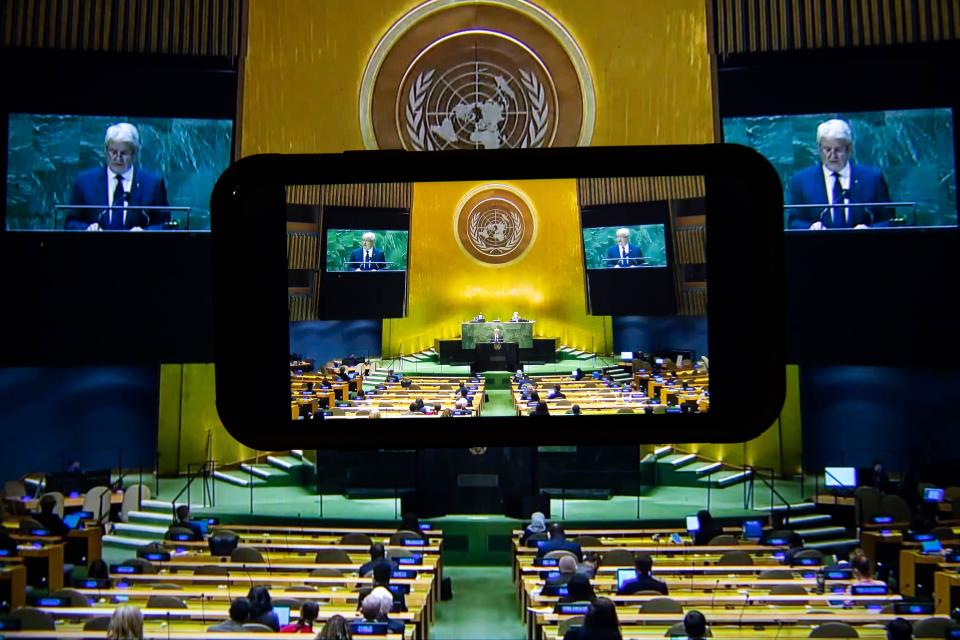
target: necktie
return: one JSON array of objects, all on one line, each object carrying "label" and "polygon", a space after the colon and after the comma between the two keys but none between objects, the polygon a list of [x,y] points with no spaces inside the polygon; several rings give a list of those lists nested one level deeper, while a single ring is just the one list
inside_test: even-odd
[{"label": "necktie", "polygon": [[621,266],[625,266],[624,257],[625,259],[625,247],[621,245],[620,248],[620,259],[621,257],[620,264]]},{"label": "necktie", "polygon": [[843,189],[841,183],[839,172],[833,172],[834,182],[832,192],[832,200],[834,206],[832,210],[832,228],[844,228],[847,226],[845,221],[844,208],[836,205],[842,205],[844,200]]},{"label": "necktie", "polygon": [[369,250],[365,250],[364,255],[364,269],[366,270],[370,270],[370,255]]},{"label": "necktie", "polygon": [[110,229],[124,229],[124,219],[123,221],[125,191],[123,185],[123,176],[117,173],[116,177],[116,185],[113,196],[113,207],[110,212],[110,220],[108,225]]}]

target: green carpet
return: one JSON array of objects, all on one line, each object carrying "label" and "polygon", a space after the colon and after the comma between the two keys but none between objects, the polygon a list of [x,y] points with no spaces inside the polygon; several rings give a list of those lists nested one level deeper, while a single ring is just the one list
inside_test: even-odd
[{"label": "green carpet", "polygon": [[526,637],[526,630],[519,612],[519,606],[513,584],[510,567],[457,567],[449,566],[444,569],[445,577],[452,578],[453,600],[438,603],[435,623],[430,627],[430,637],[436,640],[461,640],[482,639],[501,640],[514,639],[521,640]]},{"label": "green carpet", "polygon": [[486,392],[490,400],[484,402],[482,417],[501,416],[516,416],[511,390],[490,390]]}]

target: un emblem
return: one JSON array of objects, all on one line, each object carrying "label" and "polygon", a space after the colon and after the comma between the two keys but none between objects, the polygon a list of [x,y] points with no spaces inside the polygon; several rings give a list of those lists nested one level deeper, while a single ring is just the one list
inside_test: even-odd
[{"label": "un emblem", "polygon": [[466,194],[458,206],[454,222],[456,239],[467,254],[482,263],[494,265],[504,264],[521,257],[531,245],[535,237],[535,220],[530,203],[522,193],[505,185],[484,185]]},{"label": "un emblem", "polygon": [[370,57],[361,85],[360,115],[364,144],[369,148],[400,148],[419,151],[466,149],[524,148],[589,145],[594,120],[594,92],[585,59],[569,33],[549,14],[523,0],[452,1],[432,0],[411,11],[388,30]]}]

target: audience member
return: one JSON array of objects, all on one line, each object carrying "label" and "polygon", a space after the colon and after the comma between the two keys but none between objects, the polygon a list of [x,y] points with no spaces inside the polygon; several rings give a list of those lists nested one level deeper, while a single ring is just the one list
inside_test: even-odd
[{"label": "audience member", "polygon": [[393,610],[399,612],[406,611],[407,607],[404,593],[400,591],[395,592],[389,589],[393,568],[389,563],[380,563],[373,566],[372,579],[372,585],[373,589],[380,587],[387,589],[391,593],[394,604]]},{"label": "audience member", "polygon": [[404,630],[404,625],[403,621],[390,619],[389,614],[393,606],[393,598],[391,593],[386,589],[382,587],[377,587],[368,595],[363,600],[361,604],[361,612],[365,620],[379,622],[386,622],[388,626],[388,633],[398,634],[402,634]]},{"label": "audience member", "polygon": [[555,586],[566,585],[577,572],[577,563],[576,559],[569,555],[565,555],[559,559],[556,575],[552,577],[548,577],[544,583],[547,586]]},{"label": "audience member", "polygon": [[69,529],[59,515],[54,512],[57,504],[56,498],[51,495],[44,495],[40,501],[40,512],[33,515],[33,518],[42,525],[45,530],[56,536],[65,536],[69,531]]},{"label": "audience member", "polygon": [[707,631],[707,622],[705,616],[700,612],[696,610],[692,610],[685,615],[683,620],[683,624],[688,640],[705,640]]},{"label": "audience member", "polygon": [[548,406],[546,402],[541,400],[542,401],[538,401],[534,409],[530,413],[531,416],[549,416],[550,414]]},{"label": "audience member", "polygon": [[248,620],[251,609],[249,599],[241,597],[234,600],[231,604],[229,610],[229,618],[221,623],[208,627],[207,631],[214,632],[238,632],[243,631],[243,624]]},{"label": "audience member", "polygon": [[562,393],[560,384],[554,384],[552,391],[547,395],[548,399],[564,399],[567,397]]},{"label": "audience member", "polygon": [[178,505],[175,511],[176,519],[173,526],[187,529],[192,532],[194,541],[204,541],[203,532],[199,524],[189,520],[190,510],[188,505]]},{"label": "audience member", "polygon": [[566,413],[570,415],[574,415],[577,416],[581,415],[581,408],[578,403],[571,406],[571,407]]},{"label": "audience member", "polygon": [[874,566],[871,560],[862,552],[851,558],[850,563],[853,570],[853,574],[856,584],[886,584],[875,578],[874,571]]},{"label": "audience member", "polygon": [[285,625],[279,629],[280,633],[313,633],[313,626],[319,613],[319,606],[317,602],[312,600],[308,600],[302,604],[299,617],[296,622]]},{"label": "audience member", "polygon": [[254,586],[249,591],[247,597],[250,603],[251,609],[248,622],[261,624],[270,628],[275,632],[279,631],[279,620],[277,615],[273,610],[271,598],[268,589],[263,586]]},{"label": "audience member", "polygon": [[143,640],[143,617],[139,608],[135,606],[121,606],[114,610],[109,623],[107,633],[108,640]]},{"label": "audience member", "polygon": [[607,598],[597,598],[588,609],[582,626],[572,626],[564,635],[564,640],[621,640],[622,637],[618,617],[614,603]]},{"label": "audience member", "polygon": [[370,419],[380,419],[382,416],[380,410],[376,408],[372,408],[374,409],[371,409],[368,415],[369,420]]},{"label": "audience member", "polygon": [[889,622],[886,626],[886,636],[887,640],[912,640],[913,636],[913,628],[910,622],[900,617]]},{"label": "audience member", "polygon": [[637,573],[636,579],[624,583],[617,592],[618,595],[629,595],[634,594],[640,591],[656,591],[664,595],[668,595],[669,591],[667,585],[663,582],[656,579],[652,576],[652,572],[653,560],[651,556],[646,554],[640,554],[635,557],[635,566]]},{"label": "audience member", "polygon": [[375,566],[379,564],[386,564],[392,569],[397,569],[397,564],[393,561],[387,558],[386,550],[382,543],[375,543],[370,546],[369,550],[370,560],[361,565],[358,574],[364,578],[371,574]]},{"label": "audience member", "polygon": [[714,523],[713,518],[708,510],[702,510],[697,513],[699,528],[694,537],[694,546],[706,546],[714,538],[721,535],[722,531],[721,527]]},{"label": "audience member", "polygon": [[547,530],[548,534],[548,540],[539,546],[536,557],[541,558],[551,551],[562,550],[570,551],[576,555],[578,561],[581,561],[583,557],[581,547],[578,543],[566,540],[565,535],[565,531],[560,523],[554,522],[549,525]]},{"label": "audience member", "polygon": [[585,575],[581,573],[575,573],[567,583],[567,595],[559,597],[559,603],[588,602],[592,602],[597,598],[589,578]]},{"label": "audience member", "polygon": [[352,640],[352,635],[349,624],[344,616],[337,614],[330,617],[326,622],[316,637],[316,640]]},{"label": "audience member", "polygon": [[520,540],[521,544],[525,544],[528,538],[532,535],[546,532],[547,528],[546,519],[542,512],[535,512],[531,514],[531,522],[523,530]]}]

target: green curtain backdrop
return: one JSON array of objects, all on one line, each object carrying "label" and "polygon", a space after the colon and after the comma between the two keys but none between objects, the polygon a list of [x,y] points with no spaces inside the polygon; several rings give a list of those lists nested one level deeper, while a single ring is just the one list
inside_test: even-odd
[{"label": "green curtain backdrop", "polygon": [[107,127],[118,122],[130,122],[138,128],[142,140],[138,163],[147,169],[161,174],[165,180],[170,206],[191,206],[188,227],[184,215],[174,212],[172,218],[180,222],[181,229],[210,230],[210,197],[214,183],[230,163],[232,151],[232,122],[228,120],[209,120],[166,118],[143,118],[127,116],[98,116],[11,114],[9,118],[7,184],[7,229],[63,229],[64,213],[55,214],[55,204],[69,204],[71,191],[76,175],[84,170],[104,165],[104,138]]},{"label": "green curtain backdrop", "polygon": [[[331,272],[352,270],[344,265],[349,261],[351,252],[361,246],[362,235],[370,230],[359,230],[327,229],[327,238],[326,271]],[[377,230],[372,232],[376,234],[375,247],[384,251],[387,266],[387,270],[400,271],[407,269],[408,236],[410,232],[402,230]]]},{"label": "green curtain backdrop", "polygon": [[617,227],[583,228],[584,250],[587,269],[602,269],[607,267],[605,260],[609,247],[616,245],[616,231],[620,228],[627,228],[630,232],[630,244],[639,246],[646,260],[645,266],[667,266],[664,224],[652,224]]},{"label": "green curtain backdrop", "polygon": [[850,124],[854,139],[853,161],[876,166],[884,173],[893,201],[916,201],[916,225],[957,225],[955,160],[954,155],[952,113],[949,108],[911,110],[729,118],[723,120],[725,142],[741,144],[755,149],[770,161],[779,174],[786,195],[791,177],[794,173],[819,162],[815,131],[819,123],[832,118],[841,118]]}]

